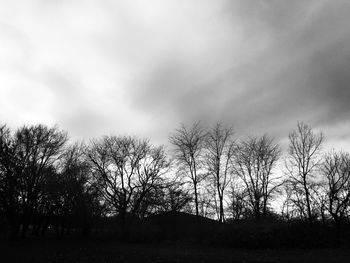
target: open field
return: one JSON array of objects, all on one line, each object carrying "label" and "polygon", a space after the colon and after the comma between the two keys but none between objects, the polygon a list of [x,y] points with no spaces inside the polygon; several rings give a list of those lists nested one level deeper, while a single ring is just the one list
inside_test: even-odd
[{"label": "open field", "polygon": [[168,245],[166,244],[160,245],[124,244],[109,242],[87,241],[57,240],[37,240],[31,241],[27,240],[9,244],[7,243],[2,244],[1,262],[63,262],[67,263],[74,262],[148,262],[223,262],[327,262],[347,262],[350,257],[350,249],[310,249],[304,250],[300,249],[266,250],[228,249],[208,247],[200,247]]}]

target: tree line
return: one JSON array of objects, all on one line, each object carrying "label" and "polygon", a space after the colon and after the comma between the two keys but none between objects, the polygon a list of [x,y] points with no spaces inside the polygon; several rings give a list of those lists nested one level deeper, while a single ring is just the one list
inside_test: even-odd
[{"label": "tree line", "polygon": [[68,140],[68,133],[57,128],[44,125],[25,125],[13,131],[6,125],[0,126],[0,216],[11,238],[26,237],[29,233],[33,235],[45,235],[49,229],[59,234],[68,234],[74,229],[81,229],[83,234],[88,234],[97,220],[103,218],[114,218],[122,236],[127,236],[134,221],[141,220],[155,214],[172,211],[181,211],[194,214],[198,220],[202,217],[215,218],[221,223],[252,219],[258,221],[271,217],[277,217],[283,221],[298,220],[306,221],[311,225],[317,222],[334,225],[338,228],[348,220],[350,204],[350,153],[335,150],[323,152],[324,136],[301,121],[289,135],[288,152],[282,153],[280,145],[268,135],[252,136],[241,139],[236,138],[233,128],[222,123],[218,123],[208,128],[202,126],[200,121],[188,126],[182,125],[169,136],[170,148],[169,152],[164,146],[155,146],[149,140],[128,136],[105,136],[91,140],[87,143],[73,143]]}]

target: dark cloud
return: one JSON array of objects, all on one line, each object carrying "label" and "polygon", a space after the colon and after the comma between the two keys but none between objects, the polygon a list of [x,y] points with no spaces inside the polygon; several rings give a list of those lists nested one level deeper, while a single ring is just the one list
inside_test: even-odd
[{"label": "dark cloud", "polygon": [[[219,18],[225,21],[225,15],[229,16],[232,23],[241,23],[243,32],[241,40],[245,42],[241,50],[227,48],[223,50],[215,50],[210,54],[202,54],[210,62],[223,53],[233,61],[223,71],[221,65],[217,64],[218,69],[202,64],[190,64],[191,57],[169,57],[166,65],[147,72],[148,80],[139,84],[142,88],[142,92],[135,96],[135,106],[154,115],[158,111],[175,111],[179,120],[186,121],[196,119],[201,119],[206,122],[212,122],[216,120],[223,120],[234,124],[241,133],[269,132],[282,139],[286,136],[299,119],[309,122],[320,128],[325,125],[337,125],[347,120],[350,107],[348,100],[350,96],[349,53],[350,29],[347,25],[350,21],[347,14],[350,10],[350,5],[340,1],[264,1],[232,1]],[[233,59],[236,52],[242,52],[243,59],[238,62]],[[230,41],[235,42],[234,30]],[[250,49],[255,43],[259,47]],[[263,44],[259,45],[259,38]]]},{"label": "dark cloud", "polygon": [[[0,31],[25,36],[22,40],[18,37],[12,37],[10,42],[2,42],[9,54],[1,63],[7,71],[0,75],[1,85],[13,90],[0,93],[2,98],[0,110],[8,112],[18,120],[27,122],[41,120],[60,124],[76,137],[90,137],[112,132],[145,135],[157,142],[166,143],[168,134],[180,124],[201,120],[206,124],[222,121],[232,124],[240,135],[268,132],[283,141],[299,119],[309,122],[318,129],[325,129],[338,140],[344,142],[349,137],[350,89],[350,45],[350,2],[339,0],[282,1],[278,0],[204,0],[188,1],[152,0],[147,4],[140,0],[136,0],[131,3],[124,1],[106,1],[102,4],[97,1],[37,1],[35,5],[27,5],[24,12],[19,9],[14,17],[5,15],[16,8],[9,3],[4,11],[0,12]],[[14,99],[19,94],[40,95],[42,99],[35,103]],[[18,66],[8,67],[14,60]]]}]

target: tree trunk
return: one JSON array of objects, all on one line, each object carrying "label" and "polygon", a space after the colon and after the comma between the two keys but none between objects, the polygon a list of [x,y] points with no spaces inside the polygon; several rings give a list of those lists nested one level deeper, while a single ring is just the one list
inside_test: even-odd
[{"label": "tree trunk", "polygon": [[125,241],[126,239],[127,241],[128,235],[127,223],[126,216],[126,211],[122,211],[119,213],[120,219],[120,227],[121,231],[120,234],[121,240]]},{"label": "tree trunk", "polygon": [[196,211],[197,223],[199,220],[199,214],[198,199],[197,186],[197,182],[194,182],[194,186],[195,202],[195,207]]},{"label": "tree trunk", "polygon": [[304,182],[304,187],[306,198],[307,207],[308,219],[310,225],[312,225],[313,221],[311,209],[310,200],[310,196],[306,183],[305,179]]},{"label": "tree trunk", "polygon": [[221,224],[222,223],[224,222],[224,214],[223,201],[223,197],[221,194],[219,197],[219,207],[220,205],[219,210],[220,216],[219,220]]}]

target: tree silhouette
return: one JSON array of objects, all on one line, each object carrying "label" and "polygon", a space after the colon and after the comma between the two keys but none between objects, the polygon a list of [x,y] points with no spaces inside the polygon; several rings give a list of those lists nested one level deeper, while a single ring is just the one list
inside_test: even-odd
[{"label": "tree silhouette", "polygon": [[315,173],[318,169],[321,161],[321,148],[324,138],[322,133],[317,134],[313,132],[310,126],[300,121],[297,125],[297,129],[293,131],[289,134],[289,143],[288,156],[286,163],[287,172],[289,177],[288,182],[293,191],[294,197],[291,198],[292,202],[297,205],[300,211],[300,214],[305,214],[310,224],[312,224],[314,217],[312,206],[313,206],[313,201],[312,192],[316,184],[315,179]]},{"label": "tree silhouette", "polygon": [[267,210],[269,202],[272,196],[279,184],[276,184],[276,178],[271,176],[280,155],[280,150],[279,145],[265,135],[261,137],[251,137],[238,143],[233,155],[234,172],[241,178],[246,188],[248,203],[253,212],[255,218],[258,219],[267,215]]},{"label": "tree silhouette", "polygon": [[343,152],[337,152],[333,151],[326,154],[322,167],[323,174],[325,175],[326,182],[325,186],[326,188],[327,204],[327,209],[329,213],[332,217],[336,225],[339,226],[341,222],[345,220],[347,210],[349,206],[350,200],[350,154]]},{"label": "tree silhouette", "polygon": [[131,221],[127,222],[127,217],[131,219],[137,214],[148,194],[163,184],[163,175],[168,170],[169,164],[164,151],[163,147],[154,147],[146,140],[140,140],[130,137],[125,137],[107,136],[99,140],[93,140],[87,154],[93,171],[94,179],[103,197],[104,202],[110,207],[111,211],[119,215],[122,237],[127,238],[129,224]]},{"label": "tree silhouette", "polygon": [[16,235],[20,224],[22,224],[22,236],[25,238],[29,225],[39,217],[40,203],[43,195],[45,180],[51,168],[55,163],[59,157],[67,140],[67,134],[61,131],[56,127],[49,128],[43,125],[34,125],[32,126],[24,126],[18,129],[13,135],[5,125],[1,129],[1,146],[0,153],[1,157],[2,177],[1,181],[5,192],[3,202],[7,207],[7,213],[13,223],[12,236]]},{"label": "tree silhouette", "polygon": [[195,212],[198,219],[199,213],[199,190],[198,190],[200,182],[204,179],[204,173],[200,172],[203,167],[203,153],[206,134],[204,130],[198,121],[190,127],[186,127],[183,125],[173,134],[169,137],[170,142],[174,147],[174,157],[178,166],[178,170],[182,176],[189,179],[194,191]]},{"label": "tree silhouette", "polygon": [[37,125],[33,126],[24,126],[16,131],[15,135],[15,139],[17,146],[17,152],[20,170],[21,184],[21,188],[20,195],[23,217],[22,236],[25,236],[31,220],[37,213],[38,203],[38,199],[42,192],[42,188],[46,173],[46,169],[57,161],[67,140],[67,134],[61,131],[59,131],[57,127],[49,128],[43,125]]},{"label": "tree silhouette", "polygon": [[17,237],[20,225],[20,201],[19,197],[20,193],[20,184],[19,167],[17,159],[17,145],[13,136],[9,128],[4,124],[0,129],[0,206],[2,210],[10,225],[10,235],[12,239]]},{"label": "tree silhouette", "polygon": [[223,126],[221,123],[217,123],[209,132],[206,141],[206,160],[208,171],[209,178],[213,185],[219,200],[219,222],[224,222],[224,199],[225,191],[231,180],[232,171],[231,159],[234,153],[233,128]]}]

